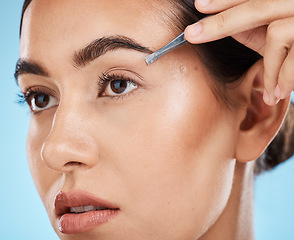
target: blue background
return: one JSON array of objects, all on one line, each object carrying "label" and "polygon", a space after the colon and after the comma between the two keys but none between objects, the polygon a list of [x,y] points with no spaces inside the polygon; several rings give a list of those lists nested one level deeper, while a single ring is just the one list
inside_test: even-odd
[{"label": "blue background", "polygon": [[[2,0],[0,11],[0,52],[1,56],[0,69],[0,92],[0,102],[2,111],[0,113],[0,164],[1,162],[0,174],[0,240],[54,240],[58,239],[50,224],[45,210],[32,181],[27,164],[25,146],[26,138],[29,122],[29,111],[27,107],[22,107],[16,104],[19,89],[15,83],[13,76],[16,61],[18,57],[19,43],[19,23],[23,0]],[[294,240],[294,191],[293,187],[294,179],[294,161],[289,160],[274,170],[257,178],[256,182],[255,197],[255,234],[257,240],[275,240],[279,239],[286,240]]]}]

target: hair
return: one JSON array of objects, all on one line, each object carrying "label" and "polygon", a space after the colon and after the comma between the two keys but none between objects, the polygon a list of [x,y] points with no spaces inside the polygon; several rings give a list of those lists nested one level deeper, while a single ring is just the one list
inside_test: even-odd
[{"label": "hair", "polygon": [[[231,37],[227,37],[220,40],[193,46],[199,56],[201,61],[213,77],[215,81],[225,87],[228,84],[237,82],[252,65],[262,58],[262,56],[238,42]],[[256,161],[254,172],[258,174],[266,170],[274,169],[274,167],[290,158],[294,153],[294,123],[293,119],[294,115],[294,106],[292,102],[289,108],[287,115],[281,128],[277,135],[264,152]],[[194,5],[194,0],[174,0],[172,1],[168,0],[171,5],[172,11],[168,13],[172,15],[173,28],[176,27],[178,31],[183,31],[187,26],[207,16],[197,11]],[[222,87],[215,89],[217,94],[229,105],[235,105],[223,92]],[[21,16],[20,31],[20,36],[22,27],[24,13],[32,0],[24,0],[24,3]]]}]

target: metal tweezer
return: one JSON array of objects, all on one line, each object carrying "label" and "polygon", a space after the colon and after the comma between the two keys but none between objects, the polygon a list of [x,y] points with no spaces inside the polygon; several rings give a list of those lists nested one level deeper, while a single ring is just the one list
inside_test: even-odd
[{"label": "metal tweezer", "polygon": [[163,47],[157,51],[146,57],[145,60],[147,64],[148,65],[149,65],[167,53],[186,43],[187,43],[187,39],[186,41],[184,37],[184,32],[183,32],[173,40]]}]

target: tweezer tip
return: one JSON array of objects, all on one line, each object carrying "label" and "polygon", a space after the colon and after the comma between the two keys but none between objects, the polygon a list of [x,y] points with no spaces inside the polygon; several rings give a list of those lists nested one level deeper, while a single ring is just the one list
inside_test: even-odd
[{"label": "tweezer tip", "polygon": [[148,66],[164,55],[182,45],[186,43],[187,41],[184,37],[184,32],[182,32],[182,33],[170,42],[163,47],[145,58],[145,60]]},{"label": "tweezer tip", "polygon": [[146,64],[149,65],[153,63],[154,61],[154,54],[150,54],[152,55],[147,56],[145,59]]}]

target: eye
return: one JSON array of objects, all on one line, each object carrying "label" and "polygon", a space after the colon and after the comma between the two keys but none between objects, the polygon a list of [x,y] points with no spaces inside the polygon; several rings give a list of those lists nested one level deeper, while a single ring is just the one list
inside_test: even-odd
[{"label": "eye", "polygon": [[59,103],[58,99],[56,98],[51,90],[37,87],[33,87],[33,88],[28,89],[24,95],[25,100],[29,106],[31,108],[32,112],[36,113],[50,108],[58,105]]},{"label": "eye", "polygon": [[33,111],[38,112],[52,107],[58,105],[58,101],[57,98],[54,97],[47,94],[42,93],[38,93],[32,96],[30,101],[30,105]]},{"label": "eye", "polygon": [[113,75],[102,75],[104,76],[100,78],[100,82],[99,84],[105,89],[101,95],[106,97],[108,96],[112,97],[115,96],[121,96],[126,94],[138,88],[138,86],[135,82],[130,79],[123,76]]},{"label": "eye", "polygon": [[110,96],[121,95],[125,94],[132,91],[133,90],[137,88],[137,84],[136,83],[124,80],[114,80],[116,81],[112,81],[106,86],[105,93],[105,94]]}]

